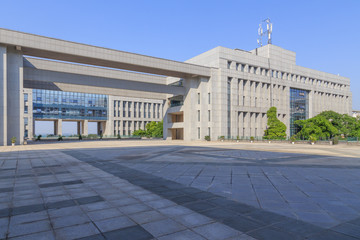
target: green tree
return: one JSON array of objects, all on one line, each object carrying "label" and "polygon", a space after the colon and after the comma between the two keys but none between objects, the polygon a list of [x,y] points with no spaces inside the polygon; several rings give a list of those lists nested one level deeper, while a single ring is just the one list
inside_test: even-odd
[{"label": "green tree", "polygon": [[271,107],[267,112],[267,119],[268,117],[267,124],[267,129],[265,130],[265,134],[264,138],[267,139],[285,139],[286,137],[286,125],[279,120],[277,118],[277,111],[276,107]]},{"label": "green tree", "polygon": [[319,140],[320,138],[325,139],[332,138],[336,136],[353,137],[360,137],[360,121],[355,118],[350,116],[346,114],[340,114],[333,111],[325,111],[312,118],[305,120],[299,120],[294,122],[302,129],[297,133],[297,136],[307,139],[312,135],[316,136]]},{"label": "green tree", "polygon": [[316,116],[310,119],[304,120],[299,120],[295,121],[295,124],[299,126],[301,129],[296,135],[301,138],[305,139],[309,139],[311,135],[312,136],[316,137],[318,139],[328,139],[334,136],[338,133],[338,130],[332,125],[330,121],[323,116],[319,115]]},{"label": "green tree", "polygon": [[134,137],[135,136],[139,136],[143,137],[146,136],[146,132],[147,131],[140,129],[133,132]]},{"label": "green tree", "polygon": [[163,121],[159,122],[156,122],[152,121],[146,125],[146,136],[151,137],[155,137],[159,138],[163,137]]},{"label": "green tree", "polygon": [[163,137],[163,121],[159,122],[156,122],[152,121],[146,125],[145,130],[140,129],[133,132],[133,135],[137,136],[141,136],[161,138]]}]

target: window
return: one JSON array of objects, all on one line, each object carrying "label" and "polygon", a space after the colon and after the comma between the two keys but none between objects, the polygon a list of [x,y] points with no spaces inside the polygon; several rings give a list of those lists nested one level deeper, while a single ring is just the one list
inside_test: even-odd
[{"label": "window", "polygon": [[233,62],[229,61],[227,63],[227,68],[230,69],[231,67],[231,63]]},{"label": "window", "polygon": [[209,134],[211,133],[211,129],[212,128],[208,127],[208,136],[212,136]]},{"label": "window", "polygon": [[200,104],[200,93],[198,93],[198,104]]},{"label": "window", "polygon": [[24,93],[24,101],[25,103],[28,102],[28,94],[26,93]]},{"label": "window", "polygon": [[211,104],[211,95],[212,94],[208,93],[208,104]]},{"label": "window", "polygon": [[198,112],[198,122],[200,122],[200,110],[196,111]]},{"label": "window", "polygon": [[24,113],[28,113],[28,106],[24,106]]},{"label": "window", "polygon": [[198,127],[198,139],[200,139],[200,127]]},{"label": "window", "polygon": [[212,111],[208,110],[208,120],[210,123],[211,119],[211,112]]},{"label": "window", "polygon": [[239,68],[239,63],[236,63],[236,69],[238,72]]}]

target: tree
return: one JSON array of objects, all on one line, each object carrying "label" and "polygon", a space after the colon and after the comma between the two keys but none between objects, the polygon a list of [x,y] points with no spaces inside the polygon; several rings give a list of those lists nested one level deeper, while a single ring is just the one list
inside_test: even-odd
[{"label": "tree", "polygon": [[140,129],[133,132],[133,135],[138,136],[145,137],[143,136],[150,137],[163,138],[163,121],[159,122],[156,122],[152,121],[146,125],[145,130]]},{"label": "tree", "polygon": [[312,135],[316,136],[319,140],[320,138],[325,139],[332,138],[336,136],[353,137],[360,137],[360,121],[355,118],[350,116],[346,114],[340,114],[333,111],[325,111],[312,118],[305,120],[299,120],[294,122],[302,129],[296,134],[299,138],[300,137],[308,139]]},{"label": "tree", "polygon": [[337,134],[338,130],[332,125],[330,121],[323,116],[319,115],[316,116],[310,119],[304,120],[299,120],[295,121],[295,124],[299,126],[301,129],[296,135],[301,138],[308,139],[312,136],[317,138],[318,139],[326,139],[331,138]]},{"label": "tree", "polygon": [[279,120],[277,118],[277,111],[276,107],[271,107],[267,112],[267,116],[268,120],[267,121],[267,128],[265,131],[265,139],[285,139],[286,137],[286,125]]}]

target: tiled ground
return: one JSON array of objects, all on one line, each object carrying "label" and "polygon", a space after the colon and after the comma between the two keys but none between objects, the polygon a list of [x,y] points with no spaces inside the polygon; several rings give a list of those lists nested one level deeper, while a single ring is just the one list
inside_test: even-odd
[{"label": "tiled ground", "polygon": [[218,148],[206,148],[195,146],[172,146],[113,148],[84,148],[64,149],[60,147],[46,150],[11,151],[0,152],[0,239],[360,239],[360,158],[353,158],[245,150]]}]

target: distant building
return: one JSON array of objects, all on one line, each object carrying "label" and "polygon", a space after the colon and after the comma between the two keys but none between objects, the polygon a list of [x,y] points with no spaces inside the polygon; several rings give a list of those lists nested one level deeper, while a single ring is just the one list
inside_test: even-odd
[{"label": "distant building", "polygon": [[352,112],[352,116],[358,118],[360,118],[360,110],[353,110]]}]

